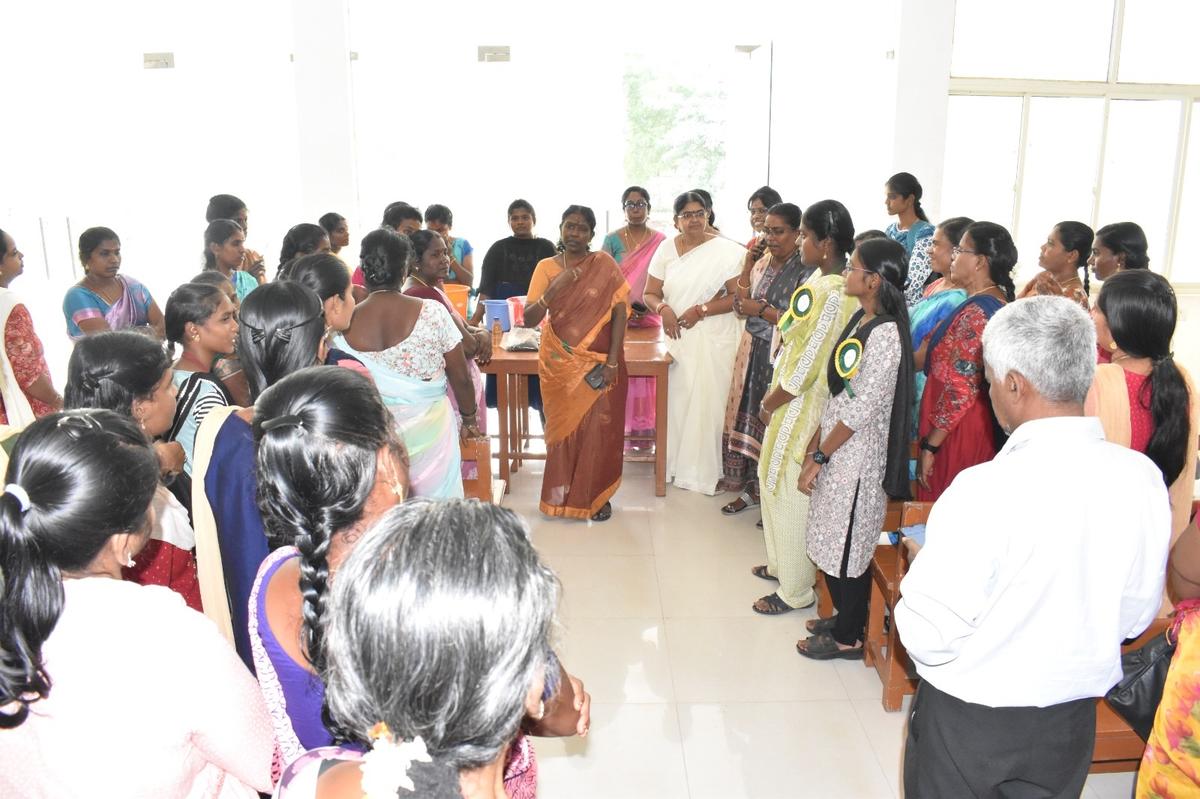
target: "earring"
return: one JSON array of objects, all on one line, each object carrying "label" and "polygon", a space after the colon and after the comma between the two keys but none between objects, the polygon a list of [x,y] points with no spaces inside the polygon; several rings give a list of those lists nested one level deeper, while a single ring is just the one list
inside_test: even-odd
[{"label": "earring", "polygon": [[533,716],[534,720],[540,720],[544,718],[545,712],[545,705],[544,700],[539,700],[538,710],[537,714]]},{"label": "earring", "polygon": [[198,332],[192,335],[193,341],[198,341],[200,337]]},{"label": "earring", "polygon": [[1111,351],[1115,352],[1118,348],[1116,342],[1114,341],[1108,345],[1108,349]]},{"label": "earring", "polygon": [[126,560],[124,566],[127,568],[134,568],[135,564],[134,560],[131,554],[127,552],[125,556]]}]

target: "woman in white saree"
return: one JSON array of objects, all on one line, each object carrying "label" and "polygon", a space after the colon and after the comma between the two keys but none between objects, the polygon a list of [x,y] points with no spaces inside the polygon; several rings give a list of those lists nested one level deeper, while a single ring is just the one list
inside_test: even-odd
[{"label": "woman in white saree", "polygon": [[722,474],[722,435],[726,405],[742,324],[732,312],[734,295],[745,290],[738,282],[749,252],[742,245],[707,231],[708,207],[703,197],[691,191],[679,196],[674,203],[675,219],[680,235],[662,242],[650,262],[644,300],[652,312],[661,316],[673,360],[669,372],[668,432],[666,461],[667,477],[677,487],[713,495]]}]

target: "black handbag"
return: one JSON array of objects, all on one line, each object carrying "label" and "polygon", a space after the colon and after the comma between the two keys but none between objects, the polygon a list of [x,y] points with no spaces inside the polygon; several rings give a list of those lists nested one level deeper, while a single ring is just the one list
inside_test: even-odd
[{"label": "black handbag", "polygon": [[1143,741],[1147,740],[1153,727],[1156,713],[1161,701],[1170,664],[1176,648],[1175,640],[1168,630],[1152,638],[1145,646],[1121,655],[1123,677],[1106,695],[1106,699],[1112,708],[1139,736]]}]

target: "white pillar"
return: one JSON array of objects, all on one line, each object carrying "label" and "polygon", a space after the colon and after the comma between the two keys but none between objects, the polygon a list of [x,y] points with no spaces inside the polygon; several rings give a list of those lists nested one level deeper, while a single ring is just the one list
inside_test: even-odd
[{"label": "white pillar", "polygon": [[349,24],[347,0],[291,0],[294,37],[293,55],[299,149],[299,171],[303,217],[314,220],[322,213],[335,210],[348,216],[357,215],[358,197],[354,143]]},{"label": "white pillar", "polygon": [[939,217],[942,188],[951,60],[956,0],[901,0],[899,41],[897,50],[895,135],[893,155],[894,171],[907,171],[918,177],[924,187],[922,204],[935,224]]}]

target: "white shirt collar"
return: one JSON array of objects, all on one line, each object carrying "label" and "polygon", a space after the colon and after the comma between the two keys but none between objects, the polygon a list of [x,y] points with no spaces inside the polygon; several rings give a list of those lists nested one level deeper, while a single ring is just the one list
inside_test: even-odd
[{"label": "white shirt collar", "polygon": [[1062,416],[1035,419],[1027,421],[1014,430],[1005,445],[996,457],[998,458],[1033,443],[1040,443],[1048,439],[1081,441],[1096,440],[1104,440],[1104,431],[1099,419],[1095,417],[1081,416]]}]

